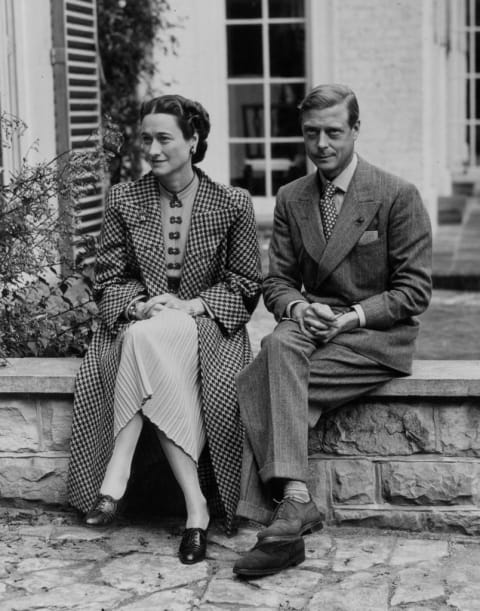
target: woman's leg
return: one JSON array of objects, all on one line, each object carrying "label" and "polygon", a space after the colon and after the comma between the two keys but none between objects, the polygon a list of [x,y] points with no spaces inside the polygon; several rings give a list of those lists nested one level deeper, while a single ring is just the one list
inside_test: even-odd
[{"label": "woman's leg", "polygon": [[163,432],[157,431],[158,437],[164,453],[169,463],[173,473],[184,495],[187,513],[187,519],[186,528],[197,528],[206,529],[209,522],[209,513],[206,500],[201,490],[200,485],[196,462],[178,446],[174,442],[167,438]]},{"label": "woman's leg", "polygon": [[108,464],[100,490],[100,494],[105,495],[109,495],[115,499],[119,499],[124,495],[130,474],[132,461],[135,450],[143,425],[143,415],[138,411],[118,434],[116,438],[112,455]]}]

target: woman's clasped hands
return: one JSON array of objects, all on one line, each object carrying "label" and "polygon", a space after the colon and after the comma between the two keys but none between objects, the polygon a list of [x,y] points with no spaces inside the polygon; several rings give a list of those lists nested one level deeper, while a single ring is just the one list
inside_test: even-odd
[{"label": "woman's clasped hands", "polygon": [[147,302],[138,302],[136,306],[136,317],[139,321],[151,318],[159,314],[165,309],[174,309],[183,311],[191,316],[196,316],[204,313],[205,310],[201,299],[183,300],[170,293],[166,293],[152,297]]}]

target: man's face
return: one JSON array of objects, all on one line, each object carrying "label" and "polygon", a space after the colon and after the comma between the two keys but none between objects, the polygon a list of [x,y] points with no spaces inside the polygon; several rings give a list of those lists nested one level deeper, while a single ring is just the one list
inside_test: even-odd
[{"label": "man's face", "polygon": [[348,164],[352,158],[354,150],[354,143],[358,136],[361,121],[357,121],[351,128],[348,119],[348,110],[346,104],[341,103],[337,105],[321,109],[312,109],[304,112],[301,123],[307,155],[327,179],[334,179]]}]

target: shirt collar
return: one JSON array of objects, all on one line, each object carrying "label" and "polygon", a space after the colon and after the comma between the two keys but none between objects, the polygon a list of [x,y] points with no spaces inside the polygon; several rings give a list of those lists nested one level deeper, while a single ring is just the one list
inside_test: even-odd
[{"label": "shirt collar", "polygon": [[[348,189],[350,183],[352,179],[358,163],[358,158],[356,153],[354,153],[351,160],[341,173],[337,176],[331,181],[335,186],[338,189],[345,193]],[[322,176],[320,176],[320,180],[323,185],[325,182],[325,178]]]}]

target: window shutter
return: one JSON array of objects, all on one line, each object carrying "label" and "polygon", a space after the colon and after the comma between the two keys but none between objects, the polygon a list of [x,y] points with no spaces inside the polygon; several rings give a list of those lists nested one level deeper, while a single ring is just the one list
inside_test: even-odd
[{"label": "window shutter", "polygon": [[[86,151],[93,149],[98,142],[98,129],[101,123],[100,84],[99,86],[99,59],[97,46],[96,0],[52,0],[52,30],[53,38],[52,61],[54,75],[57,137],[57,153],[60,154],[68,150],[79,151]],[[103,185],[99,182],[92,193],[82,198],[77,204],[78,235],[98,235],[103,217]]]}]

